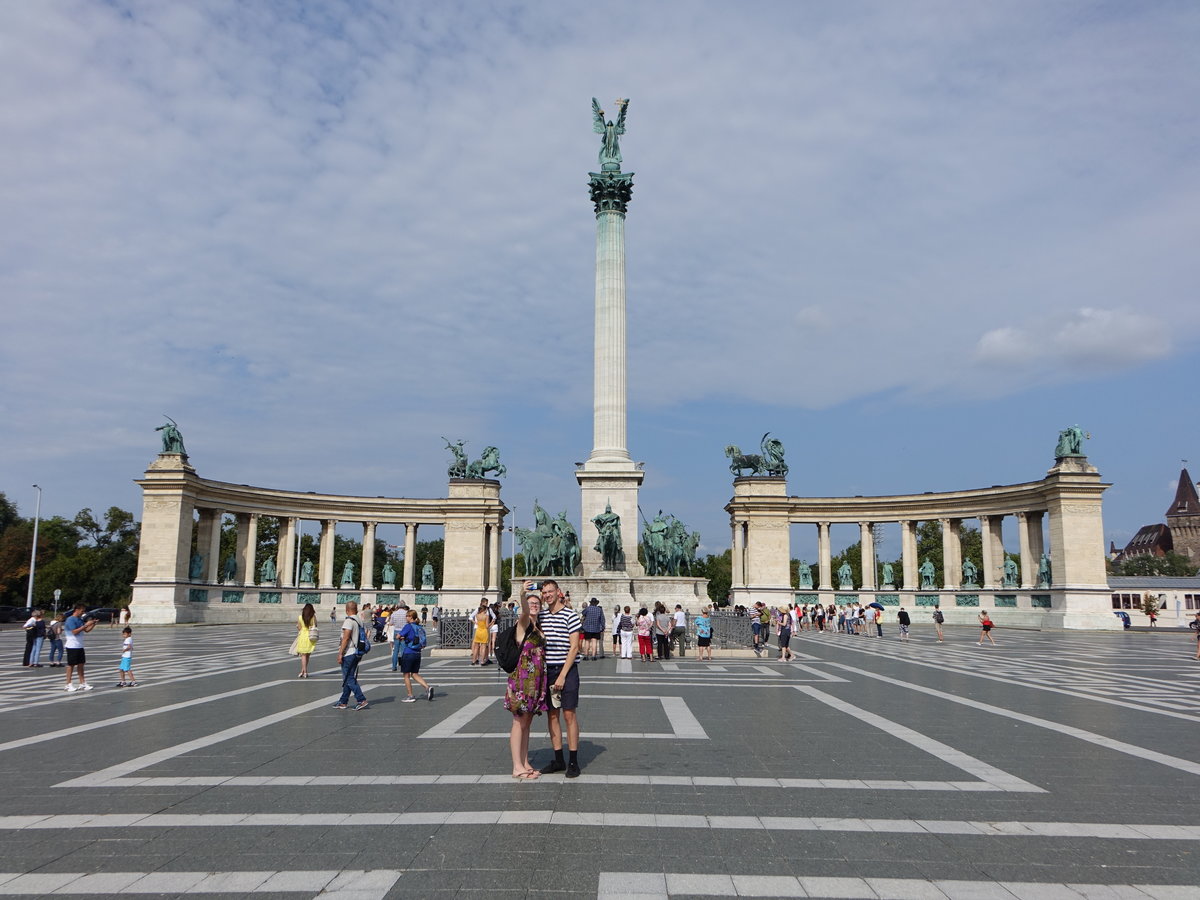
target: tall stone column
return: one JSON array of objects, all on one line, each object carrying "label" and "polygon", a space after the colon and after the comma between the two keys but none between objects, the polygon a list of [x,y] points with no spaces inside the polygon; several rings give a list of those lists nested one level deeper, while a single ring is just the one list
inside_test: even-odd
[{"label": "tall stone column", "polygon": [[363,522],[363,542],[362,549],[360,586],[362,590],[370,590],[374,588],[373,575],[375,552],[375,538],[377,523],[373,522]]},{"label": "tall stone column", "polygon": [[297,550],[296,541],[299,520],[295,516],[280,519],[280,531],[277,559],[277,566],[278,584],[283,587],[294,587],[296,572],[295,566]]},{"label": "tall stone column", "polygon": [[202,580],[209,583],[218,583],[220,575],[220,541],[224,510],[216,509],[201,509],[197,526],[198,539],[197,544],[198,550],[204,557]]},{"label": "tall stone column", "polygon": [[995,554],[995,530],[997,522],[995,516],[979,516],[981,539],[982,571],[981,573],[982,587],[986,589],[994,589],[999,581],[997,575],[1003,559],[1002,551],[998,562]]},{"label": "tall stone column", "polygon": [[593,450],[575,475],[581,490],[581,547],[584,575],[601,573],[602,556],[595,548],[593,519],[609,506],[620,518],[620,529],[625,558],[625,573],[636,577],[645,573],[637,559],[638,531],[638,491],[645,475],[631,459],[627,446],[626,288],[625,265],[625,220],[632,189],[632,174],[613,170],[590,174],[590,189],[596,217],[596,232]]},{"label": "tall stone column", "polygon": [[405,524],[405,537],[402,584],[401,590],[414,590],[415,547],[418,525],[410,522]]},{"label": "tall stone column", "polygon": [[[1041,556],[1045,553],[1045,544],[1043,522],[1045,511],[1038,510],[1027,513],[1031,561],[1028,579],[1030,588],[1036,587]],[[1021,580],[1024,584],[1024,574]],[[1054,574],[1052,570],[1052,580]]]},{"label": "tall stone column", "polygon": [[732,525],[731,583],[731,588],[745,588],[745,546],[744,537],[745,527],[743,523],[736,521]]},{"label": "tall stone column", "polygon": [[862,579],[861,590],[866,591],[876,591],[876,558],[872,523],[862,522],[860,526],[860,538]]},{"label": "tall stone column", "polygon": [[918,571],[917,552],[916,522],[911,520],[901,521],[902,575],[902,590],[907,591],[915,591],[918,585],[917,576]]},{"label": "tall stone column", "polygon": [[332,519],[328,519],[321,522],[322,527],[320,540],[319,557],[318,586],[322,588],[332,588],[334,575],[333,571],[334,557],[335,532],[337,521]]},{"label": "tall stone column", "polygon": [[255,565],[256,561],[258,521],[258,513],[238,514],[237,556],[238,560],[238,581],[245,585],[252,585],[256,583]]},{"label": "tall stone column", "polygon": [[[1019,583],[1022,589],[1032,588],[1035,579],[1037,564],[1034,559],[1030,534],[1030,513],[1022,511],[1017,513],[1020,562],[1020,579]],[[1040,516],[1038,525],[1040,529]]]},{"label": "tall stone column", "polygon": [[[501,585],[502,553],[501,539],[502,531],[502,523],[494,523],[490,526],[489,559],[488,577],[486,586],[493,590],[499,590]],[[510,591],[515,596],[517,592],[510,587]]]},{"label": "tall stone column", "polygon": [[948,518],[939,520],[942,528],[944,581],[944,590],[957,590],[961,583],[961,543],[959,531],[961,520]]},{"label": "tall stone column", "polygon": [[833,591],[832,580],[830,522],[818,522],[818,529],[819,591]]}]

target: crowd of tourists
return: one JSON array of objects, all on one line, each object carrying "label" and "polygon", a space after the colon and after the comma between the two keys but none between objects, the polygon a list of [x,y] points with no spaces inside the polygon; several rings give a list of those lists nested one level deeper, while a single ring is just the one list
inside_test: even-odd
[{"label": "crowd of tourists", "polygon": [[[65,692],[92,691],[92,687],[86,680],[85,636],[94,629],[99,620],[95,617],[85,615],[86,606],[79,604],[67,615],[56,613],[48,621],[42,609],[33,609],[24,625],[25,639],[22,667],[34,669],[46,667],[66,669]],[[132,672],[133,642],[130,610],[126,607],[120,611],[119,620],[122,626],[122,642],[116,687],[134,687],[138,685]],[[118,617],[114,616],[110,621],[110,627],[117,625]]]}]

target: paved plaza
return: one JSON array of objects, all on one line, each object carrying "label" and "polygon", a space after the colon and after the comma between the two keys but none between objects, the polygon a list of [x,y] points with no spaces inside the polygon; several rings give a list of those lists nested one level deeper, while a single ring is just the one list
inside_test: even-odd
[{"label": "paved plaza", "polygon": [[[693,658],[648,663],[608,660],[582,663],[582,777],[511,780],[502,672],[471,667],[465,657],[426,658],[423,673],[436,689],[434,701],[403,704],[404,688],[381,647],[362,666],[369,710],[333,710],[340,683],[327,634],[309,680],[296,680],[297,662],[285,655],[292,629],[278,626],[149,627],[136,630],[138,688],[115,689],[120,630],[100,626],[88,636],[90,693],[66,695],[61,669],[21,669],[21,632],[0,633],[0,770],[0,896],[320,897],[538,897],[1139,898],[1200,899],[1200,667],[1193,639],[1181,633],[1046,633],[997,629],[998,647],[978,647],[976,631],[949,627],[944,645],[918,624],[912,641],[803,633],[792,641],[798,657],[790,664],[743,655],[702,664]],[[535,765],[550,758],[544,730],[535,732]]]}]

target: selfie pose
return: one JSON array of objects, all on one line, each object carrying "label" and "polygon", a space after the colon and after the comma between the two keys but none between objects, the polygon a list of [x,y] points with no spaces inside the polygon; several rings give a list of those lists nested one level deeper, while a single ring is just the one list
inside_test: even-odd
[{"label": "selfie pose", "polygon": [[516,780],[535,780],[541,774],[529,764],[528,753],[532,718],[547,710],[547,692],[548,686],[545,659],[545,639],[538,625],[537,619],[540,608],[540,600],[536,594],[525,591],[522,597],[520,611],[515,627],[515,641],[520,650],[516,667],[509,677],[503,706],[514,715],[509,738],[513,764],[512,775]]}]

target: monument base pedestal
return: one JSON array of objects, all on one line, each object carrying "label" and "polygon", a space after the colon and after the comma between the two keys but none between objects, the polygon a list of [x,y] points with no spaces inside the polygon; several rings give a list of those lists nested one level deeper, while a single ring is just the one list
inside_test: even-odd
[{"label": "monument base pedestal", "polygon": [[662,602],[671,612],[678,603],[686,612],[694,613],[706,606],[713,605],[707,594],[708,580],[703,578],[665,576],[661,577],[636,576],[628,573],[600,571],[589,575],[554,577],[564,592],[570,592],[573,608],[578,611],[595,596],[609,615],[615,605],[630,605],[634,614],[644,605],[650,611],[656,602]]}]

